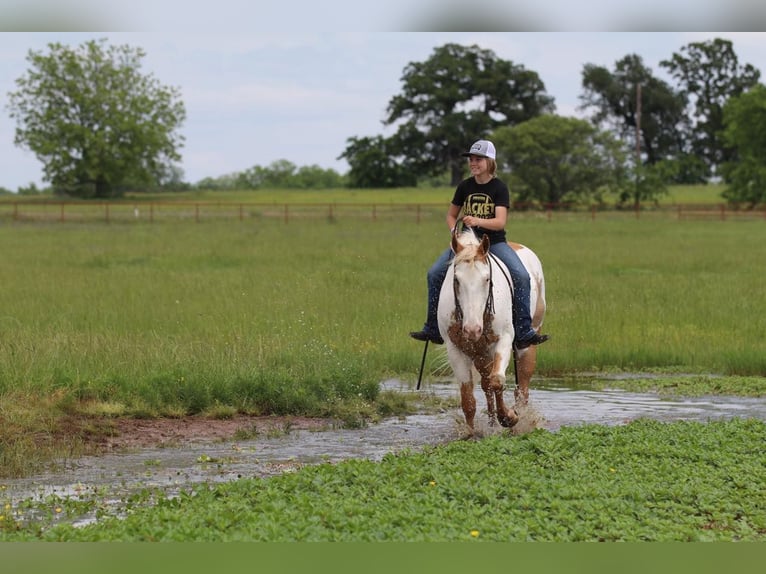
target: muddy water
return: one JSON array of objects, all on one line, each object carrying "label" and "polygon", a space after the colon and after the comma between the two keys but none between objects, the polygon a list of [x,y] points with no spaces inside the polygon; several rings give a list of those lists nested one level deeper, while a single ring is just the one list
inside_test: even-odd
[{"label": "muddy water", "polygon": [[[465,432],[461,410],[456,409],[436,414],[420,414],[387,420],[363,429],[310,431],[292,431],[281,436],[261,437],[251,440],[190,445],[179,448],[156,448],[127,453],[82,458],[68,463],[65,468],[23,479],[3,480],[2,497],[15,503],[30,499],[41,500],[48,496],[79,497],[97,492],[105,504],[117,504],[128,495],[146,488],[158,487],[172,495],[185,487],[199,483],[217,483],[247,477],[262,477],[292,471],[304,465],[358,458],[378,460],[388,453],[407,449],[412,451],[461,438]],[[705,422],[740,417],[766,420],[766,398],[714,397],[670,399],[647,393],[634,393],[618,390],[587,390],[565,386],[560,380],[534,380],[530,393],[530,408],[522,414],[520,429],[542,428],[555,431],[562,427],[590,423],[610,425],[623,424],[642,417],[666,421],[692,420]],[[429,383],[417,392],[411,384],[390,380],[381,384],[384,389],[457,399],[459,393],[455,383]],[[477,405],[480,410],[485,403],[481,390],[476,388]],[[487,415],[477,411],[477,421],[481,426]],[[480,426],[482,432],[497,432]],[[93,519],[83,516],[82,524]]]}]

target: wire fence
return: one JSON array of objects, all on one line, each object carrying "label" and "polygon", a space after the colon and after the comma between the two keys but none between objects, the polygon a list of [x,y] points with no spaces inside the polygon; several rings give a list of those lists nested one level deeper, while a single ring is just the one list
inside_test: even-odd
[{"label": "wire fence", "polygon": [[[417,223],[444,217],[445,203],[303,203],[209,202],[168,201],[164,202],[133,202],[13,201],[0,203],[0,221],[79,223],[99,222],[112,223],[159,223],[173,221],[202,223],[217,220],[248,221],[266,219],[277,219],[287,224],[313,219],[337,220],[345,218],[367,219],[372,222],[383,220],[397,220]],[[637,218],[722,221],[739,220],[766,220],[766,205],[755,208],[729,204],[687,204],[639,206],[630,209],[599,206],[577,206],[569,204],[515,204],[510,212],[510,218],[535,218],[547,220],[597,219],[629,216]]]}]

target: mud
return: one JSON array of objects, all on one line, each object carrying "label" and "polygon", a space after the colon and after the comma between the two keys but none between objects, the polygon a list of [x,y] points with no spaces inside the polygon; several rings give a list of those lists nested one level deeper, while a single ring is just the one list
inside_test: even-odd
[{"label": "mud", "polygon": [[[420,450],[426,447],[464,438],[466,431],[458,404],[459,391],[454,383],[429,383],[417,392],[413,385],[396,380],[382,382],[382,389],[455,399],[455,408],[436,414],[421,413],[400,418],[394,418],[360,429],[338,429],[324,421],[308,419],[269,419],[253,429],[252,422],[234,419],[211,433],[211,423],[196,423],[199,435],[195,438],[193,422],[164,422],[169,428],[161,429],[147,422],[142,432],[141,423],[133,423],[132,432],[121,432],[123,442],[120,451],[63,462],[57,469],[28,478],[2,480],[2,497],[14,504],[27,499],[41,500],[48,496],[73,497],[95,492],[108,503],[116,504],[130,494],[146,488],[159,488],[171,495],[186,487],[201,483],[218,483],[242,478],[265,477],[295,470],[305,465],[336,462],[352,458],[380,459],[388,453]],[[591,423],[610,425],[624,424],[643,417],[664,421],[692,420],[705,422],[740,417],[766,420],[766,398],[725,397],[667,398],[651,393],[635,393],[618,390],[594,390],[571,388],[558,380],[533,380],[529,407],[521,412],[521,420],[512,433],[518,434],[537,429],[557,430],[561,427]],[[485,399],[477,385],[477,428],[479,435],[504,431],[499,427],[486,426]],[[245,440],[231,439],[235,431],[248,430]]]}]

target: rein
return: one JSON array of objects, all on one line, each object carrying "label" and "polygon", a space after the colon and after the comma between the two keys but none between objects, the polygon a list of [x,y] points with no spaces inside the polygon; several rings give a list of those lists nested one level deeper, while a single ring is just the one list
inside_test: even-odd
[{"label": "rein", "polygon": [[[495,312],[494,299],[494,291],[493,270],[492,259],[496,262],[508,285],[513,297],[513,285],[509,277],[499,264],[499,259],[493,254],[488,252],[489,278],[489,289],[487,299],[485,305],[485,316],[493,317]],[[453,293],[455,304],[455,320],[462,323],[463,319],[463,314],[458,297],[459,285],[456,274],[453,271]]]}]

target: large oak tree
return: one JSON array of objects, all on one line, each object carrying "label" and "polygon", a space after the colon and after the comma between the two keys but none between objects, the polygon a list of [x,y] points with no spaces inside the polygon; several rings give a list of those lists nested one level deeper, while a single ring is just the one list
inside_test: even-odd
[{"label": "large oak tree", "polygon": [[141,74],[141,61],[145,54],[141,49],[128,46],[110,46],[103,40],[89,41],[74,49],[56,42],[48,45],[49,53],[30,51],[27,58],[31,67],[24,76],[16,80],[17,90],[9,94],[9,111],[17,121],[15,143],[32,151],[44,165],[44,180],[51,183],[56,193],[85,197],[107,198],[119,195],[129,186],[149,186],[157,183],[172,170],[172,163],[180,159],[179,151],[184,138],[176,131],[185,118],[185,109],[176,88],[164,86],[151,74]]},{"label": "large oak tree", "polygon": [[536,73],[510,61],[499,59],[493,51],[480,48],[476,45],[464,46],[450,43],[436,48],[426,61],[409,63],[405,68],[401,79],[403,84],[402,92],[390,100],[384,125],[397,125],[397,132],[389,139],[388,148],[400,157],[408,172],[417,174],[421,177],[449,172],[452,185],[457,184],[465,175],[465,159],[461,155],[476,140],[487,136],[500,125],[513,126],[544,113],[554,111],[553,98],[546,94],[544,84]]}]

